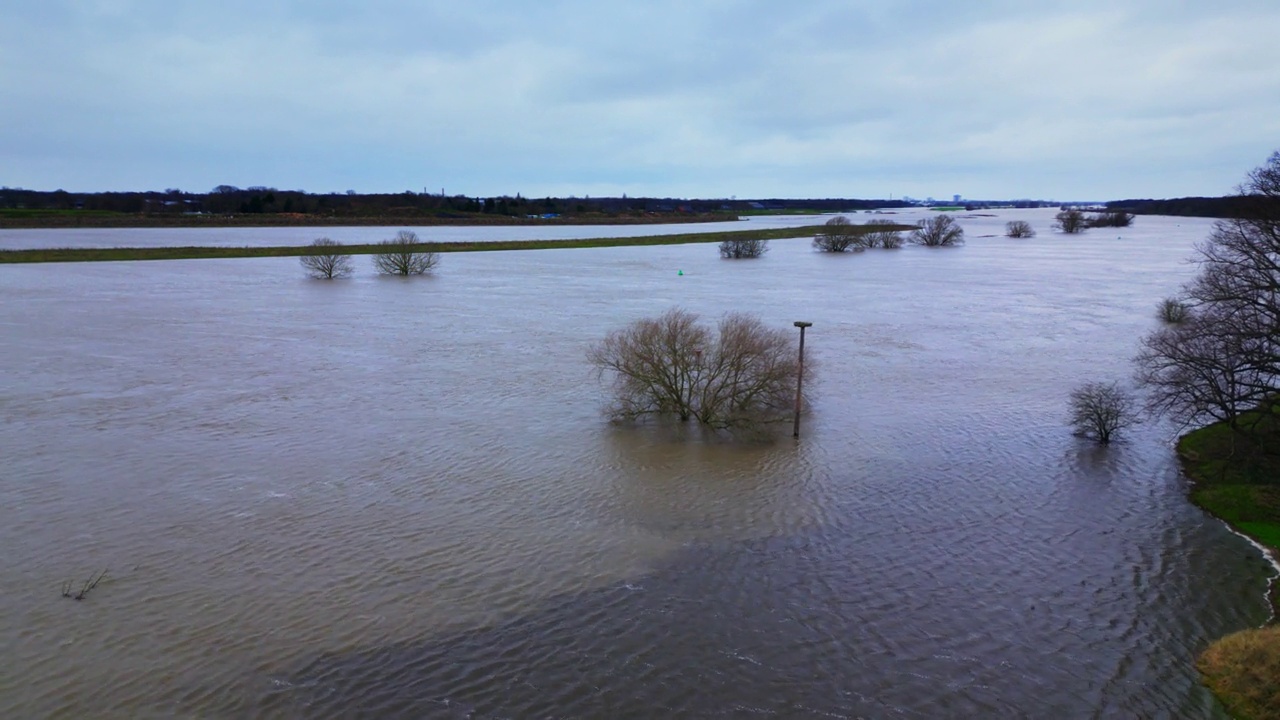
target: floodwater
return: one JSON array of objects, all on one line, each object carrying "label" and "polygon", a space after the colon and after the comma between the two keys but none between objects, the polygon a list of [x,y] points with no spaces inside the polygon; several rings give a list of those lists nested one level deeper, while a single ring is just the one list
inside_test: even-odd
[{"label": "floodwater", "polygon": [[[549,240],[644,236],[737,231],[820,224],[833,215],[761,215],[741,218],[736,221],[667,224],[567,225],[377,227],[182,228],[108,229],[0,229],[0,249],[151,247],[191,246],[244,247],[307,245],[317,238],[325,237],[347,244],[370,244],[391,238],[401,229],[413,230],[425,242],[482,242],[524,240]],[[898,211],[892,213],[877,217],[893,219]]]},{"label": "floodwater", "polygon": [[[294,258],[0,266],[0,645],[0,717],[217,718],[1079,717],[1225,718],[1196,677],[1192,659],[1214,637],[1264,622],[1270,568],[1253,548],[1189,504],[1170,446],[1174,429],[1151,422],[1105,450],[1073,438],[1064,422],[1067,393],[1083,380],[1127,378],[1138,338],[1155,325],[1155,304],[1194,274],[1185,260],[1211,221],[1141,216],[1134,227],[1063,238],[1048,231],[1053,211],[1010,211],[960,218],[971,238],[965,248],[880,250],[842,257],[811,252],[806,239],[775,241],[761,260],[722,261],[711,244],[446,255],[431,278],[378,278],[363,257],[350,280],[308,281]],[[678,305],[713,318],[728,310],[752,310],[779,327],[806,319],[814,406],[796,443],[786,427],[772,443],[689,437],[665,427],[612,427],[600,415],[605,393],[583,358],[587,347],[616,326]],[[108,576],[81,601],[61,597],[61,587],[106,569]],[[1040,237],[1016,241],[997,236],[1006,219],[1031,219]]]}]

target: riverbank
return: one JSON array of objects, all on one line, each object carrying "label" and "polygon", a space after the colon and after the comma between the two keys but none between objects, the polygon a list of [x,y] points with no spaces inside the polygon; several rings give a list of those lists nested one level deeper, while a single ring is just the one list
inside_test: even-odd
[{"label": "riverbank", "polygon": [[[518,240],[506,241],[421,243],[422,251],[458,252],[557,249],[709,243],[731,240],[768,240],[810,237],[821,231],[822,225],[721,232],[557,240]],[[63,248],[9,250],[0,250],[0,263],[84,262],[300,256],[313,252],[308,245],[258,247],[223,247],[201,246],[171,247]],[[354,255],[372,254],[384,250],[379,244],[351,244],[338,246],[331,250],[336,253]],[[907,230],[910,226],[900,226],[900,230]]]},{"label": "riverbank", "polygon": [[[1280,409],[1273,407],[1265,416],[1256,411],[1241,418],[1244,423],[1255,423],[1253,434],[1243,435],[1221,422],[1185,434],[1178,442],[1178,453],[1187,474],[1193,481],[1190,500],[1263,548],[1273,565],[1280,571],[1280,486],[1274,479],[1280,476],[1280,457],[1263,451],[1280,439]],[[1268,594],[1273,610],[1269,626],[1235,633],[1213,642],[1196,663],[1207,685],[1235,717],[1250,720],[1280,720],[1280,608],[1280,595],[1273,577]]]},{"label": "riverbank", "polygon": [[1254,429],[1247,434],[1235,431],[1225,423],[1217,423],[1186,433],[1178,442],[1177,450],[1185,471],[1194,483],[1190,494],[1193,502],[1266,548],[1274,559],[1280,559],[1280,485],[1275,480],[1280,477],[1280,455],[1266,451],[1280,441],[1280,407],[1274,407],[1266,416],[1255,412],[1243,415],[1239,422],[1247,426],[1253,423]]}]

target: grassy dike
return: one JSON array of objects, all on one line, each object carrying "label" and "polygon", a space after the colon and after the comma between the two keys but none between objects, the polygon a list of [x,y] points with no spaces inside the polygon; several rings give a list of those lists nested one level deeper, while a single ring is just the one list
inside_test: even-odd
[{"label": "grassy dike", "polygon": [[[1221,422],[1188,433],[1179,440],[1178,451],[1185,470],[1194,483],[1190,496],[1193,502],[1268,549],[1274,559],[1280,560],[1280,482],[1280,457],[1261,452],[1262,442],[1273,448],[1280,439],[1280,407],[1273,407],[1265,417],[1255,413],[1243,417],[1244,422],[1257,421],[1255,436],[1245,437]],[[1280,623],[1239,632],[1214,641],[1199,658],[1197,664],[1206,684],[1238,720],[1280,720]],[[1273,587],[1270,600],[1280,615],[1280,589]]]},{"label": "grassy dike", "polygon": [[[726,240],[749,239],[773,240],[813,236],[822,230],[822,226],[802,226],[796,227],[705,233],[687,233],[672,235],[558,240],[522,240],[479,242],[454,242],[422,243],[421,250],[440,252],[460,252],[642,246],[720,242]],[[157,260],[302,256],[313,252],[308,245],[260,247],[237,247],[69,248],[0,250],[0,263],[32,263]],[[377,244],[348,244],[325,250],[351,255],[372,254],[384,250]],[[905,230],[911,226],[901,226]]]}]

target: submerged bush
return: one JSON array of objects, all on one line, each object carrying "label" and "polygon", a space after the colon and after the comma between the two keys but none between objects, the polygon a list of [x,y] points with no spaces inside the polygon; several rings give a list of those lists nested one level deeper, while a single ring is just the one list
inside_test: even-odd
[{"label": "submerged bush", "polygon": [[785,329],[768,327],[755,316],[738,313],[726,314],[714,329],[700,322],[697,315],[677,307],[658,317],[637,320],[611,333],[588,351],[588,359],[600,373],[611,375],[614,400],[609,412],[614,420],[635,420],[648,416],[677,418],[720,429],[742,428],[793,417],[799,366],[793,338]]},{"label": "submerged bush", "polygon": [[1036,234],[1029,222],[1018,220],[1020,221],[1009,221],[1006,225],[1006,236],[1012,238],[1030,238],[1035,236]]},{"label": "submerged bush", "polygon": [[843,252],[863,249],[858,232],[847,217],[839,216],[830,219],[825,224],[823,230],[814,237],[812,245],[815,249],[824,252]]},{"label": "submerged bush", "polygon": [[414,231],[399,231],[395,237],[378,243],[379,249],[373,256],[374,267],[379,273],[404,276],[425,274],[438,264],[438,254],[425,248]]},{"label": "submerged bush", "polygon": [[1088,218],[1088,223],[1089,227],[1097,228],[1106,227],[1128,227],[1132,225],[1134,219],[1134,215],[1130,213],[1122,211],[1105,211],[1100,213],[1095,214]]},{"label": "submerged bush", "polygon": [[330,279],[349,276],[353,270],[351,257],[339,250],[342,244],[329,238],[319,238],[311,243],[306,254],[300,256],[300,263],[309,276],[319,279]]},{"label": "submerged bush", "polygon": [[1075,234],[1083,232],[1090,226],[1088,217],[1081,211],[1074,209],[1065,209],[1056,214],[1053,227],[1063,233],[1070,234]]},{"label": "submerged bush", "polygon": [[902,247],[903,242],[901,231],[895,229],[896,223],[886,220],[870,220],[865,223],[862,238],[863,244],[869,248],[877,248],[894,249]]},{"label": "submerged bush", "polygon": [[930,247],[950,247],[962,245],[964,241],[964,232],[961,226],[950,216],[940,214],[927,219],[918,220],[916,229],[912,231],[908,239],[909,243]]},{"label": "submerged bush", "polygon": [[1101,444],[1108,444],[1123,430],[1140,422],[1136,402],[1131,395],[1114,383],[1088,382],[1072,391],[1070,397],[1070,421],[1077,435],[1095,440]]},{"label": "submerged bush", "polygon": [[761,239],[728,239],[721,242],[719,246],[719,252],[722,258],[731,259],[760,258],[768,249],[767,240]]},{"label": "submerged bush", "polygon": [[1175,298],[1166,298],[1159,304],[1157,313],[1159,318],[1163,321],[1170,324],[1179,324],[1185,322],[1189,316],[1189,308],[1185,303]]}]

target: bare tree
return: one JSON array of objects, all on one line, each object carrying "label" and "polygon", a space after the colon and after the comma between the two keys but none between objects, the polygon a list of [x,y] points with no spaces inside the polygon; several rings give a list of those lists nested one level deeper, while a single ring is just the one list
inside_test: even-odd
[{"label": "bare tree", "polygon": [[1089,219],[1084,213],[1076,209],[1073,208],[1069,209],[1065,209],[1056,214],[1053,227],[1063,233],[1070,234],[1075,234],[1083,232],[1089,227]]},{"label": "bare tree", "polygon": [[903,242],[901,232],[895,228],[897,224],[887,220],[874,219],[864,223],[862,242],[867,248],[877,248],[894,249],[902,247]]},{"label": "bare tree", "polygon": [[1235,420],[1243,413],[1266,401],[1271,393],[1265,368],[1260,368],[1254,360],[1255,350],[1250,347],[1260,340],[1236,333],[1229,318],[1215,317],[1215,309],[1203,308],[1181,323],[1162,328],[1142,339],[1142,348],[1135,360],[1138,383],[1148,390],[1146,409],[1154,415],[1168,417],[1182,424],[1202,424],[1223,421],[1235,426]]},{"label": "bare tree", "polygon": [[722,258],[731,259],[758,258],[768,251],[768,241],[764,239],[752,238],[733,238],[722,241],[719,246],[719,252]]},{"label": "bare tree", "polygon": [[[1136,359],[1138,380],[1150,390],[1148,406],[1153,411],[1189,423],[1224,421],[1237,430],[1249,430],[1241,426],[1241,415],[1256,408],[1271,408],[1280,396],[1280,153],[1272,153],[1267,164],[1251,172],[1239,192],[1245,211],[1241,217],[1219,221],[1207,239],[1197,247],[1200,272],[1184,291],[1191,313],[1183,323],[1158,329],[1143,340],[1143,347]],[[1258,419],[1267,414],[1251,414]]]},{"label": "bare tree", "polygon": [[739,313],[725,314],[715,331],[700,322],[697,315],[676,307],[659,317],[638,320],[612,333],[589,350],[588,359],[600,372],[612,375],[614,401],[609,411],[614,420],[635,420],[648,416],[677,418],[720,429],[742,428],[792,418],[799,361],[791,337],[785,330],[766,327],[758,317]]},{"label": "bare tree", "polygon": [[341,243],[328,238],[319,238],[312,242],[306,254],[300,256],[300,262],[310,277],[321,279],[330,279],[349,276],[353,271],[353,264],[350,256],[340,251]]},{"label": "bare tree", "polygon": [[1071,423],[1077,435],[1092,439],[1102,444],[1108,444],[1123,430],[1140,422],[1136,403],[1132,396],[1114,383],[1088,382],[1072,391],[1070,397]]},{"label": "bare tree", "polygon": [[964,241],[964,230],[951,216],[939,214],[932,217],[918,221],[917,226],[908,237],[908,243],[930,247],[949,247],[962,245]]},{"label": "bare tree", "polygon": [[378,243],[379,249],[373,256],[374,267],[379,273],[404,276],[425,274],[438,264],[438,253],[427,248],[412,231],[399,231],[395,237]]},{"label": "bare tree", "polygon": [[1012,238],[1030,238],[1036,235],[1035,231],[1028,221],[1009,221],[1006,225],[1006,236]]},{"label": "bare tree", "polygon": [[824,229],[813,238],[813,247],[820,251],[837,253],[851,250],[858,251],[865,248],[859,242],[860,236],[857,230],[847,217],[838,216],[828,220],[824,225]]}]

